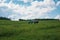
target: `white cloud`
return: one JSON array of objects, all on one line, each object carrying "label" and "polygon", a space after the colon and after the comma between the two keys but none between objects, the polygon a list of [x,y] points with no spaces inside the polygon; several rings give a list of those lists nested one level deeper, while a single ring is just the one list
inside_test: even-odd
[{"label": "white cloud", "polygon": [[0,0],[0,3],[3,3],[7,0]]},{"label": "white cloud", "polygon": [[34,1],[32,0],[16,0],[19,1],[23,1],[25,3]]},{"label": "white cloud", "polygon": [[59,6],[60,6],[60,1],[58,1],[56,5]]},{"label": "white cloud", "polygon": [[[52,10],[54,10],[56,5],[55,4],[53,0],[44,0],[44,1],[38,2],[38,1],[33,1],[33,0],[23,0],[25,2],[31,1],[31,6],[27,6],[26,8],[25,6],[22,6],[18,4],[15,4],[12,2],[12,0],[8,4],[3,2],[3,3],[0,3],[0,8],[1,6],[5,6],[8,7],[8,9],[12,10],[12,14],[8,16],[10,18],[12,19],[18,20],[20,17],[21,19],[34,19],[34,18],[40,18],[40,17],[48,14],[48,12],[51,12]],[[19,14],[19,15],[16,15]],[[16,14],[14,15],[14,14]],[[19,16],[20,15],[20,16]]]},{"label": "white cloud", "polygon": [[19,20],[19,16],[16,14],[12,15],[11,15],[7,18],[11,18],[11,20],[18,21],[19,21],[18,18]]},{"label": "white cloud", "polygon": [[54,18],[56,19],[60,19],[60,15],[58,15]]},{"label": "white cloud", "polygon": [[[32,19],[32,18],[40,18],[42,16],[46,15],[48,12],[50,12],[55,9],[55,4],[54,1],[52,1],[52,4],[51,1],[47,1],[47,0],[43,1],[43,2],[41,1],[41,2],[35,1],[31,3],[32,5],[26,8],[26,11],[25,11],[27,15],[26,18],[23,16],[24,19],[29,19],[29,18]],[[48,3],[45,3],[48,2]],[[30,15],[29,14],[30,13]],[[50,3],[51,3],[51,4]],[[47,4],[48,4],[48,5]]]},{"label": "white cloud", "polygon": [[55,19],[51,16],[47,15],[43,18],[46,19]]}]

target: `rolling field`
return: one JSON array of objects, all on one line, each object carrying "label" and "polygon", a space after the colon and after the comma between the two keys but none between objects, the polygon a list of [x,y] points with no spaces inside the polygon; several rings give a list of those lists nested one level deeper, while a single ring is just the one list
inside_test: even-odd
[{"label": "rolling field", "polygon": [[60,40],[60,21],[54,20],[47,20],[39,21],[39,23],[37,24],[28,24],[28,22],[26,21],[12,21],[4,20],[0,20],[0,40]]}]

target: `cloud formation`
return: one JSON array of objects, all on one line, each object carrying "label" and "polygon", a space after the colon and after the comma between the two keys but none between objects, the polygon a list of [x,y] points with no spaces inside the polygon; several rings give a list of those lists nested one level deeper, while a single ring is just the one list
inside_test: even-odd
[{"label": "cloud formation", "polygon": [[60,6],[60,1],[58,1],[56,5],[59,6]]},{"label": "cloud formation", "polygon": [[60,15],[58,15],[54,18],[56,19],[60,19]]},{"label": "cloud formation", "polygon": [[[8,10],[2,10],[6,12],[3,13],[7,13],[9,10],[10,14],[8,13],[9,14],[8,17],[9,18],[13,20],[24,19],[31,19],[40,18],[44,16],[50,14],[48,13],[56,9],[56,5],[58,5],[60,5],[60,2],[59,2],[56,4],[55,3],[53,0],[46,0],[38,2],[39,1],[27,0],[23,0],[24,2],[24,3],[29,2],[31,2],[31,5],[29,6],[22,5],[24,6],[22,6],[18,4],[14,4],[12,0],[8,3],[5,3],[6,0],[2,0],[4,1],[0,0],[0,7],[8,7],[6,9]],[[21,2],[22,0],[20,0]],[[11,11],[10,12],[10,10],[11,10]],[[18,0],[18,1],[19,1],[19,0]]]},{"label": "cloud formation", "polygon": [[34,1],[32,0],[17,0],[19,1],[23,1],[25,3]]}]

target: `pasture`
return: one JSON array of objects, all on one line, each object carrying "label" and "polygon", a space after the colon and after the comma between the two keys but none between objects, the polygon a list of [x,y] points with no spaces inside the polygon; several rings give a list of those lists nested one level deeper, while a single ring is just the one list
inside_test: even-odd
[{"label": "pasture", "polygon": [[60,21],[56,20],[45,20],[41,21],[43,20],[39,21],[39,23],[37,24],[28,24],[28,22],[26,21],[14,21],[4,20],[0,20],[0,40],[60,40]]}]

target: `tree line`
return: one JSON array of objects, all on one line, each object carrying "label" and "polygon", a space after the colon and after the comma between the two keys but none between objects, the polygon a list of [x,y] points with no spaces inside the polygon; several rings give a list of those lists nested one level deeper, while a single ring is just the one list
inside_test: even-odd
[{"label": "tree line", "polygon": [[[57,19],[31,19],[29,20],[19,19],[19,21],[25,21],[36,20],[44,21],[45,20],[59,20]],[[11,20],[11,19],[4,17],[0,17],[0,20]]]},{"label": "tree line", "polygon": [[0,20],[11,20],[8,18],[4,17],[0,17]]}]

